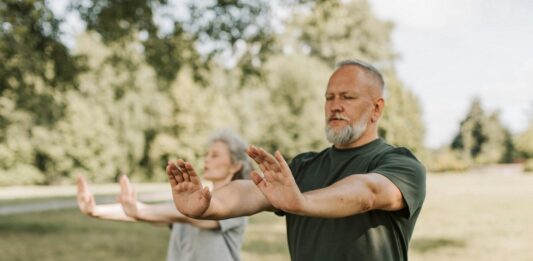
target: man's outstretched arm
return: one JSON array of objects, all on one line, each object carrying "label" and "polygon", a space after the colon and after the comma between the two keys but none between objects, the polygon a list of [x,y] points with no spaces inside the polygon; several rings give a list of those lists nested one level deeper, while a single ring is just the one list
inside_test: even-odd
[{"label": "man's outstretched arm", "polygon": [[166,169],[169,181],[172,191],[173,198],[176,209],[187,216],[199,219],[224,219],[233,217],[250,215],[267,210],[272,210],[272,206],[269,202],[250,180],[236,180],[212,192],[202,185],[199,178],[191,164],[182,160],[178,160],[176,164],[169,162]]},{"label": "man's outstretched arm", "polygon": [[263,176],[252,174],[252,178],[260,190],[275,208],[297,215],[330,218],[344,217],[377,209],[392,211],[399,210],[405,207],[401,192],[392,182],[382,175],[373,173],[361,175],[351,175],[329,186],[324,188],[301,193],[286,162],[278,151],[274,156],[259,148],[251,147],[247,152],[259,165],[263,172]]},{"label": "man's outstretched arm", "polygon": [[327,187],[320,189],[304,192],[305,204],[301,206],[303,215],[333,218],[336,217],[343,217],[357,214],[379,209],[379,210],[394,211],[400,210],[405,207],[402,195],[399,189],[388,179],[380,174],[372,173],[361,175],[352,175],[342,179]]}]

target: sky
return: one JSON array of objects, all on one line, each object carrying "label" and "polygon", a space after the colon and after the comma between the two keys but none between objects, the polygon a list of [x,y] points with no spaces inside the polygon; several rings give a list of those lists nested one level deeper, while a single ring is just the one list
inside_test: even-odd
[{"label": "sky", "polygon": [[374,12],[379,18],[391,21],[396,25],[392,35],[394,47],[399,56],[396,66],[402,82],[418,96],[423,107],[426,130],[425,145],[434,148],[449,143],[457,132],[460,122],[465,116],[474,97],[479,97],[484,108],[489,112],[500,110],[502,122],[515,134],[526,129],[528,121],[533,115],[533,1],[521,0],[496,1],[492,0],[436,0],[428,1],[406,0],[370,0]]},{"label": "sky", "polygon": [[[425,145],[434,148],[450,143],[457,132],[461,121],[465,116],[474,97],[479,97],[484,108],[490,112],[500,110],[502,122],[514,133],[518,133],[526,129],[529,119],[533,117],[533,98],[533,1],[525,0],[433,0],[429,1],[413,0],[369,0],[375,14],[382,19],[392,21],[395,25],[392,37],[394,47],[399,56],[396,66],[400,77],[406,87],[413,91],[419,98],[424,112],[423,117],[426,127]],[[70,47],[74,45],[73,32],[83,31],[83,26],[73,14],[68,14],[63,31],[72,33],[65,40]],[[62,13],[69,0],[56,0],[50,2],[55,12]]]}]

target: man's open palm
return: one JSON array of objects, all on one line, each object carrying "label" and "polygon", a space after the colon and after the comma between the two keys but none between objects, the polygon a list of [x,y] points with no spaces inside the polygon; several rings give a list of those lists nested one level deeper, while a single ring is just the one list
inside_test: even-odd
[{"label": "man's open palm", "polygon": [[208,188],[203,186],[199,178],[191,164],[182,160],[178,160],[175,164],[169,161],[166,169],[169,181],[171,185],[173,198],[176,207],[178,211],[190,217],[195,218],[201,217],[209,207],[211,199],[211,194]]},{"label": "man's open palm", "polygon": [[280,152],[276,152],[274,157],[262,149],[251,146],[246,153],[258,164],[263,174],[262,176],[254,170],[251,175],[252,179],[264,195],[275,208],[291,213],[297,212],[304,202],[304,198],[297,185],[290,169]]}]

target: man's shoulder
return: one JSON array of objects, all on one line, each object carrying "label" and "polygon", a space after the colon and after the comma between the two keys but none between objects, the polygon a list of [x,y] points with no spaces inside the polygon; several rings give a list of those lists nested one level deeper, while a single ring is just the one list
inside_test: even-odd
[{"label": "man's shoulder", "polygon": [[376,148],[374,152],[376,154],[382,154],[380,155],[387,154],[393,154],[405,156],[412,158],[417,159],[413,152],[408,148],[404,147],[398,147],[389,143],[382,139],[381,141]]},{"label": "man's shoulder", "polygon": [[369,156],[373,157],[370,161],[371,163],[370,165],[374,168],[386,162],[390,162],[391,160],[397,163],[403,162],[418,165],[422,165],[421,163],[415,155],[411,150],[405,147],[397,147],[384,141],[372,151]]},{"label": "man's shoulder", "polygon": [[405,147],[396,147],[392,145],[388,145],[391,147],[388,149],[384,150],[384,154],[400,156],[401,157],[405,157],[413,159],[417,161],[419,161],[418,159],[413,152],[409,149]]}]

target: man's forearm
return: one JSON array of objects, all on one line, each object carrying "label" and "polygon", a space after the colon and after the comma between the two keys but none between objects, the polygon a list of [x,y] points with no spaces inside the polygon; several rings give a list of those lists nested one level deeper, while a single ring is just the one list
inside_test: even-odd
[{"label": "man's forearm", "polygon": [[247,216],[255,214],[259,212],[272,209],[272,207],[263,195],[257,188],[253,182],[249,180],[238,180],[229,183],[225,186],[213,191],[210,205],[206,212],[202,215],[201,219],[212,219],[217,220],[241,216]]},{"label": "man's forearm", "polygon": [[[353,215],[367,211],[371,208],[372,202],[372,192],[360,184],[354,184],[350,185],[346,184],[335,184],[331,186],[321,189],[310,191],[304,193],[304,200],[299,208],[296,209],[294,214],[309,216],[329,218],[338,218]],[[353,192],[357,190],[357,194]]]},{"label": "man's forearm", "polygon": [[380,209],[392,211],[404,208],[402,196],[394,184],[384,177],[379,174],[365,174],[363,175],[351,175],[325,188],[310,191],[303,193],[304,199],[298,206],[288,212],[299,215],[329,218],[339,218],[366,212],[375,209]]}]

